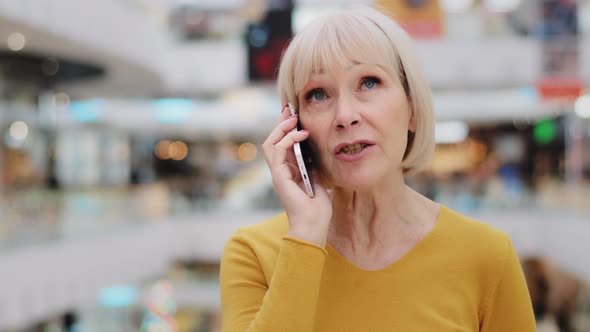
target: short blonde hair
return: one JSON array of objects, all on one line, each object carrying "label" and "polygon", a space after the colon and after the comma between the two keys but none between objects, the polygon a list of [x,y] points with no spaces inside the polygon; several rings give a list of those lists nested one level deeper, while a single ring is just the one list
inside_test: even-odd
[{"label": "short blonde hair", "polygon": [[408,142],[407,152],[401,165],[405,173],[415,173],[427,166],[434,150],[434,119],[432,97],[430,87],[419,62],[410,37],[395,21],[378,10],[370,7],[364,7],[349,10],[313,21],[295,36],[283,54],[278,75],[278,89],[282,105],[291,102],[298,110],[298,95],[313,74],[322,71],[330,71],[334,68],[347,66],[357,62],[380,65],[394,78],[396,74],[404,88],[411,110],[411,118],[414,123],[416,130]]}]

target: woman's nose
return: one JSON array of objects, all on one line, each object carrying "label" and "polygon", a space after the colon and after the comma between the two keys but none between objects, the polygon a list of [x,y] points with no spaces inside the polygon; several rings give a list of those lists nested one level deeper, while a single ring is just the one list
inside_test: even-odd
[{"label": "woman's nose", "polygon": [[348,127],[359,125],[360,121],[360,113],[357,104],[350,98],[340,98],[336,105],[335,124],[336,128],[340,129],[344,129]]}]

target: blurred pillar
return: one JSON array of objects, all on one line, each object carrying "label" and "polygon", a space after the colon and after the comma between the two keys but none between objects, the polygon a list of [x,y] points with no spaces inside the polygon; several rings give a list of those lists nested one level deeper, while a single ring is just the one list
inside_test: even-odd
[{"label": "blurred pillar", "polygon": [[274,81],[280,61],[283,50],[288,44],[292,35],[292,22],[293,0],[270,0],[268,3],[268,10],[262,22],[257,22],[249,24],[247,28],[246,39],[246,43],[248,47],[248,74],[250,82],[270,81]]},{"label": "blurred pillar", "polygon": [[546,0],[541,2],[542,21],[538,30],[538,34],[542,42],[542,68],[543,76],[537,83],[537,87],[542,97],[547,100],[560,100],[567,103],[575,100],[582,92],[583,83],[579,76],[579,67],[577,3],[573,0]]},{"label": "blurred pillar", "polygon": [[[539,3],[542,20],[537,32],[542,44],[542,77],[537,83],[537,89],[544,100],[563,103],[563,107],[568,107],[581,95],[583,88],[583,83],[579,75],[578,6],[575,0],[544,0]],[[583,144],[584,130],[579,120],[572,112],[564,118],[564,143],[565,165],[564,170],[565,180],[570,183],[576,182],[582,178],[583,166]]]},{"label": "blurred pillar", "polygon": [[585,123],[574,114],[569,114],[566,119],[565,156],[565,181],[571,184],[579,181],[583,178],[584,162],[584,139],[586,128]]}]

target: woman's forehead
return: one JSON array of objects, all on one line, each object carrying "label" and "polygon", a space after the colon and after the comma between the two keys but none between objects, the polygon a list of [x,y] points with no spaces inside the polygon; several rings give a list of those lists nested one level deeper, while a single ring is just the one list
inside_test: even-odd
[{"label": "woman's forehead", "polygon": [[327,70],[323,68],[316,71],[312,71],[308,76],[308,81],[321,80],[326,79],[330,79],[337,74],[354,74],[360,71],[374,71],[379,72],[383,71],[389,74],[389,70],[383,65],[375,63],[367,63],[355,62],[351,64],[344,66],[338,66],[332,67]]}]

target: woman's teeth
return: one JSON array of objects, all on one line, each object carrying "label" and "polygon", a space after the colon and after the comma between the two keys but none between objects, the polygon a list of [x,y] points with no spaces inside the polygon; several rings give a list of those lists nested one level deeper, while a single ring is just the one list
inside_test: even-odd
[{"label": "woman's teeth", "polygon": [[340,151],[345,153],[348,154],[354,154],[359,152],[368,144],[360,143],[358,144],[356,144],[343,147]]}]

